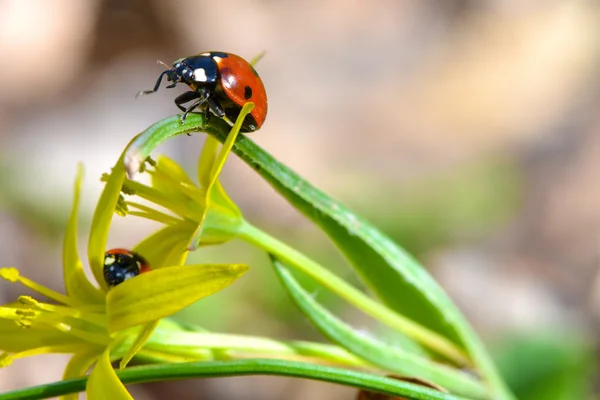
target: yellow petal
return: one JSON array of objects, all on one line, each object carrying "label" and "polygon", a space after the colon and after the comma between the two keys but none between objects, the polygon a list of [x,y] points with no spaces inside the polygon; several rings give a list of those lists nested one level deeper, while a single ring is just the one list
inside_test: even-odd
[{"label": "yellow petal", "polygon": [[88,280],[83,270],[82,264],[79,257],[77,247],[77,234],[78,208],[80,196],[80,192],[83,175],[83,167],[80,165],[77,172],[74,194],[74,203],[66,230],[63,247],[63,274],[66,291],[70,297],[75,299],[78,303],[83,304],[89,303],[100,304],[104,302],[105,298],[104,294]]},{"label": "yellow petal", "polygon": [[187,245],[191,236],[196,229],[196,225],[188,221],[181,221],[175,224],[167,226],[152,234],[139,243],[133,250],[137,253],[141,254],[148,262],[152,269],[156,269],[174,265],[183,265],[188,254]]},{"label": "yellow petal", "polygon": [[217,139],[209,135],[207,135],[206,139],[201,152],[198,164],[198,179],[201,187],[205,189],[210,186],[211,172],[216,161],[217,152],[220,145]]},{"label": "yellow petal", "polygon": [[247,102],[242,108],[229,134],[216,158],[215,162],[210,171],[207,171],[210,177],[208,186],[206,188],[207,192],[209,192],[216,181],[221,172],[225,162],[229,155],[241,128],[243,122],[245,118],[252,110],[255,106],[253,102]]},{"label": "yellow petal", "polygon": [[158,158],[155,168],[156,172],[152,180],[152,186],[160,190],[163,183],[158,177],[169,177],[172,181],[192,186],[196,186],[187,173],[178,163],[166,156],[162,155]]},{"label": "yellow petal", "polygon": [[19,353],[33,350],[39,348],[46,348],[50,346],[75,345],[87,346],[85,341],[75,338],[67,333],[56,330],[42,329],[35,325],[25,328],[24,326],[27,322],[25,316],[20,316],[20,311],[18,305],[14,307],[0,307],[0,351],[15,353]]},{"label": "yellow petal", "polygon": [[92,223],[89,240],[88,249],[88,257],[91,269],[99,285],[105,290],[109,289],[103,277],[103,266],[104,256],[106,249],[106,244],[110,226],[116,205],[120,195],[121,190],[125,177],[125,168],[123,162],[123,155],[114,166],[97,204]]},{"label": "yellow petal", "polygon": [[99,359],[92,372],[87,383],[86,390],[87,399],[92,400],[133,400],[133,398],[118,378],[110,362],[109,349],[106,349]]},{"label": "yellow petal", "polygon": [[[216,234],[207,232],[206,226],[210,218],[209,214],[216,209],[222,209],[227,212],[241,218],[241,214],[236,206],[227,195],[218,182],[218,178],[229,155],[241,128],[244,119],[251,111],[254,107],[254,103],[248,102],[242,108],[218,155],[217,152],[218,143],[213,137],[207,137],[205,144],[198,163],[198,178],[202,188],[206,190],[205,204],[206,206],[199,221],[199,225],[189,245],[189,250],[195,250],[204,242],[216,243],[232,239],[232,235],[228,234],[223,235],[218,233]],[[222,219],[219,215],[218,218]]]},{"label": "yellow petal", "polygon": [[125,368],[129,362],[142,347],[155,330],[160,320],[156,320],[145,325],[140,331],[138,335],[133,343],[127,351],[127,353],[123,357],[120,363],[119,367],[121,370]]},{"label": "yellow petal", "polygon": [[229,264],[225,265],[199,265],[167,267],[148,272],[126,281],[111,289],[107,296],[108,327],[111,333],[131,327],[145,324],[173,314],[199,300],[228,286],[248,270],[248,266]]},{"label": "yellow petal", "polygon": [[208,206],[204,213],[203,218],[199,227],[194,233],[188,247],[191,251],[202,245],[207,245],[224,243],[237,237],[244,221],[241,212],[237,206],[227,195],[217,180],[211,191],[210,201],[208,202]]},{"label": "yellow petal", "polygon": [[[200,212],[204,207],[204,191],[194,184],[182,168],[174,161],[165,156],[161,156],[158,161],[153,171],[149,171],[151,178],[151,187],[154,191],[159,193],[162,198],[163,206],[172,211],[182,215],[180,212],[183,207],[186,213],[193,212]],[[152,191],[137,187],[136,194],[142,198],[145,191],[152,195]],[[135,188],[136,184],[131,186]]]},{"label": "yellow petal", "polygon": [[[66,380],[79,377],[84,376],[86,373],[102,353],[103,348],[98,347],[94,348],[91,348],[87,351],[77,353],[72,357],[67,365],[63,374],[63,380]],[[60,400],[76,400],[80,397],[78,393],[74,393],[62,396],[61,395]]]}]

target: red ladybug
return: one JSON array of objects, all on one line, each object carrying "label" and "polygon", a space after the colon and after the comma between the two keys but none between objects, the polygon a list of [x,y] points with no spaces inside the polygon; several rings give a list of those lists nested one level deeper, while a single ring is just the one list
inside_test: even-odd
[{"label": "red ladybug", "polygon": [[105,281],[109,287],[113,287],[140,274],[151,270],[145,259],[138,254],[126,249],[110,249],[105,254],[103,270]]},{"label": "red ladybug", "polygon": [[[160,74],[153,89],[139,92],[136,97],[156,92],[160,85],[163,76],[167,76],[168,81],[173,82],[166,88],[173,88],[179,83],[186,83],[192,90],[182,94],[175,99],[175,104],[184,112],[181,118],[183,122],[189,113],[196,109],[206,112],[210,111],[220,118],[226,117],[234,122],[238,116],[241,109],[246,102],[253,102],[255,107],[243,122],[241,132],[251,132],[257,130],[263,125],[267,112],[267,97],[263,83],[255,69],[244,59],[234,54],[222,52],[207,52],[176,60],[171,68]],[[182,105],[189,102],[193,102],[186,107]]]}]

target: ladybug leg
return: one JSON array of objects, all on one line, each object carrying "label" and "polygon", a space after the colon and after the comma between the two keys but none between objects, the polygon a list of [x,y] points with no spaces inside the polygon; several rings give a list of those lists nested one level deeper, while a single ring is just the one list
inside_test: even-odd
[{"label": "ladybug leg", "polygon": [[182,111],[184,112],[188,110],[188,108],[183,106],[183,104],[199,98],[201,95],[200,93],[193,91],[189,91],[182,94],[175,98],[174,102],[177,107]]},{"label": "ladybug leg", "polygon": [[[158,78],[153,89],[140,91],[136,94],[135,98],[153,93],[155,93],[159,89],[162,79],[165,75],[171,80],[173,80],[174,79],[170,79],[173,75],[173,71],[171,70],[166,70],[161,73]],[[168,86],[166,87],[168,88],[176,87],[175,86],[178,82],[174,82],[174,83]]]},{"label": "ladybug leg", "polygon": [[[209,96],[209,91],[200,89],[199,91],[195,92],[192,91],[184,93],[175,99],[175,104],[184,112],[181,117],[182,125],[186,120],[188,114],[197,108],[197,107],[206,102]],[[187,108],[182,105],[182,104],[190,101],[195,100],[191,105],[187,106]]]},{"label": "ladybug leg", "polygon": [[213,97],[209,97],[207,101],[208,105],[207,109],[210,109],[216,116],[220,118],[225,118],[226,114],[223,108],[219,102],[215,99]]}]

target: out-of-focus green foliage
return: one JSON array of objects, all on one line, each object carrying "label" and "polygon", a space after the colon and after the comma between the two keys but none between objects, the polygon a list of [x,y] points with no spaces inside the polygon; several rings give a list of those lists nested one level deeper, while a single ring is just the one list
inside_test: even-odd
[{"label": "out-of-focus green foliage", "polygon": [[491,158],[432,175],[426,176],[406,183],[373,181],[360,183],[366,188],[362,193],[385,193],[385,196],[360,196],[360,192],[349,201],[353,207],[364,210],[365,216],[413,254],[421,255],[434,248],[462,241],[481,237],[492,232],[514,215],[520,202],[522,181],[515,164],[509,159]]},{"label": "out-of-focus green foliage", "polygon": [[497,363],[508,384],[520,400],[571,400],[588,398],[595,362],[594,353],[590,347],[576,332],[551,334],[536,331],[529,334],[506,339],[495,350]]}]

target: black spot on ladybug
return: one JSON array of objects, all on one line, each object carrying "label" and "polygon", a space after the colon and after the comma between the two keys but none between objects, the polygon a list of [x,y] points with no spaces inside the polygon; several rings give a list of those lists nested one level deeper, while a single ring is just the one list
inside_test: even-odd
[{"label": "black spot on ladybug", "polygon": [[247,100],[251,98],[252,96],[252,90],[250,86],[245,86],[244,91],[244,98]]}]

